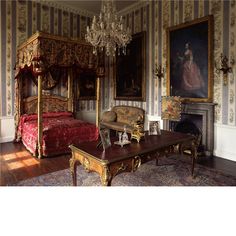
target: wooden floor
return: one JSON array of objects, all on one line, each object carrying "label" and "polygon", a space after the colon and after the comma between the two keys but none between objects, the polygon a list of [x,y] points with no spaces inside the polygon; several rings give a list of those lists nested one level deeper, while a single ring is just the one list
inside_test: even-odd
[{"label": "wooden floor", "polygon": [[[32,156],[25,148],[22,143],[14,143],[10,142],[1,144],[0,148],[1,153],[0,160],[0,186],[12,185],[17,182],[22,180],[49,173],[68,168],[69,164],[70,154],[61,156],[46,158],[40,160]],[[236,162],[230,161],[222,158],[214,157],[200,157],[198,161],[199,164],[213,168],[222,171],[226,174],[232,175],[236,176]]]},{"label": "wooden floor", "polygon": [[66,155],[47,158],[41,159],[40,160],[32,156],[25,148],[22,143],[14,143],[10,142],[1,144],[1,151],[0,164],[1,168],[0,173],[0,185],[2,186],[7,185],[11,185],[19,181],[48,173],[54,172],[60,170],[65,169],[69,167],[69,163],[70,155]]}]

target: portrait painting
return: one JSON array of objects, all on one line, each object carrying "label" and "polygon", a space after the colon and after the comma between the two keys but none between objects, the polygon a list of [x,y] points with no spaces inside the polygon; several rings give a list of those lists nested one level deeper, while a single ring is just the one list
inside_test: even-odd
[{"label": "portrait painting", "polygon": [[78,74],[77,83],[77,98],[80,100],[95,100],[96,98],[96,73],[85,71],[87,72],[82,72]]},{"label": "portrait painting", "polygon": [[213,37],[212,32],[213,16],[208,16],[186,23],[173,27],[167,28],[167,47],[168,51],[167,66],[167,95],[172,96],[181,96],[182,101],[201,102],[211,102],[212,100],[212,60],[212,55]]},{"label": "portrait painting", "polygon": [[126,51],[126,55],[120,54],[122,55],[117,54],[116,61],[116,66],[114,78],[115,78],[114,85],[114,100],[122,100],[145,101],[145,92],[146,88],[145,83],[145,32],[141,32],[134,35],[132,35],[132,40],[127,46]]}]

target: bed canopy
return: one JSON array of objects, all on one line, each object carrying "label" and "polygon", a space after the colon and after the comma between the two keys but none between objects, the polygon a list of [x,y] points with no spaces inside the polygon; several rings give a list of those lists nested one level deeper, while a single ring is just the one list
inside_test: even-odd
[{"label": "bed canopy", "polygon": [[[74,71],[75,67],[77,71],[92,70],[97,75],[97,90],[96,113],[96,124],[98,124],[100,109],[100,83],[99,79],[104,75],[104,69],[101,65],[101,57],[96,57],[92,52],[92,46],[85,42],[80,40],[74,40],[41,32],[38,31],[28,39],[28,40],[18,47],[16,64],[15,69],[15,121],[16,131],[18,126],[20,117],[24,112],[34,112],[31,108],[27,107],[27,110],[23,103],[23,93],[22,82],[30,77],[37,86],[37,104],[35,112],[38,114],[38,157],[41,158],[42,124],[42,113],[51,108],[46,106],[47,97],[45,91],[49,90],[56,86],[58,82],[58,78],[60,77],[60,70],[62,69],[67,71],[68,79],[68,89],[66,101],[67,110],[73,112],[75,111],[75,95],[74,97],[75,91],[73,85],[75,81],[73,69]],[[57,96],[50,96],[50,99],[54,99],[54,103],[61,103],[57,100]]]}]

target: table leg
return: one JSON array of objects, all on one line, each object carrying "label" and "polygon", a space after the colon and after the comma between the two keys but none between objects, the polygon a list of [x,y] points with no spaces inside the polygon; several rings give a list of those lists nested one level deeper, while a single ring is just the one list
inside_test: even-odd
[{"label": "table leg", "polygon": [[194,173],[195,161],[197,157],[197,146],[194,144],[193,144],[191,149],[192,159],[192,166],[191,175],[194,176]]},{"label": "table leg", "polygon": [[102,167],[104,168],[103,169],[101,177],[101,181],[103,186],[111,186],[112,177],[111,176],[109,169],[107,165],[106,165]]},{"label": "table leg", "polygon": [[76,172],[77,168],[76,169],[77,165],[77,162],[73,157],[69,160],[70,164],[70,170],[72,175],[73,185],[73,186],[77,186],[77,176]]},{"label": "table leg", "polygon": [[102,186],[111,186],[111,179],[110,181],[104,182],[102,182]]}]

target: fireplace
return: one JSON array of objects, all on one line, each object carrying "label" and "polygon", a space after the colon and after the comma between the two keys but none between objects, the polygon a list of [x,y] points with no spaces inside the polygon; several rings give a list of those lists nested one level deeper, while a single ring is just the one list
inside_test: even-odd
[{"label": "fireplace", "polygon": [[170,121],[170,130],[177,131],[175,132],[180,132],[190,134],[196,137],[197,149],[198,155],[200,155],[204,154],[204,151],[205,149],[202,143],[202,127],[201,116],[197,115],[195,115],[183,114],[180,121]]},{"label": "fireplace", "polygon": [[[164,120],[164,129],[171,130],[175,131],[178,124],[178,123],[182,124],[182,132],[185,132],[191,122],[196,128],[196,130],[198,129],[201,134],[201,141],[199,147],[199,152],[200,152],[207,156],[211,156],[213,154],[214,144],[214,107],[215,103],[182,103],[181,118],[180,122]],[[178,131],[180,131],[179,129],[178,127]]]}]

